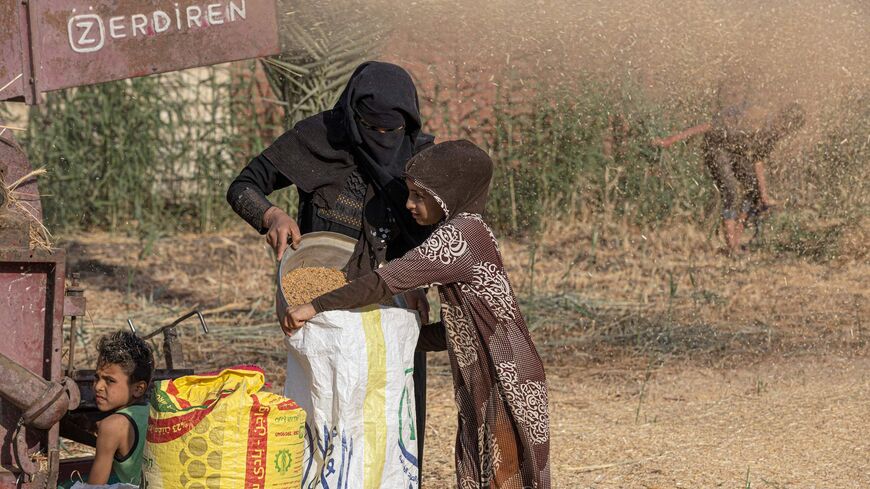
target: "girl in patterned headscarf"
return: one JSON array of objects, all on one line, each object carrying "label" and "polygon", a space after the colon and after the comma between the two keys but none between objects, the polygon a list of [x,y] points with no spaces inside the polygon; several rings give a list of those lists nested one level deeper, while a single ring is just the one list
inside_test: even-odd
[{"label": "girl in patterned headscarf", "polygon": [[468,141],[451,141],[432,146],[409,160],[405,174],[409,195],[406,206],[419,225],[437,225],[434,232],[424,243],[372,273],[290,311],[287,328],[292,333],[318,312],[340,309],[351,309],[376,303],[395,294],[429,285],[437,286],[442,306],[442,323],[422,327],[422,343],[436,350],[441,343],[449,352],[459,416],[455,453],[458,488],[550,488],[548,395],[543,365],[530,336],[504,268],[497,241],[481,216],[485,206],[492,174],[492,161],[486,153]]}]

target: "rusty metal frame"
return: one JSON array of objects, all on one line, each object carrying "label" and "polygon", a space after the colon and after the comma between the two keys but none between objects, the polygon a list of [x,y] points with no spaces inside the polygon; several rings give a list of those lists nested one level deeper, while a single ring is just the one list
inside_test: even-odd
[{"label": "rusty metal frame", "polygon": [[0,0],[0,100],[8,100],[25,101],[24,94],[24,81],[29,79],[30,74],[25,64],[29,67],[29,61],[23,64],[24,58],[22,48],[26,36],[22,36],[22,5],[14,0]]},{"label": "rusty metal frame", "polygon": [[[242,23],[226,25],[213,15],[209,4],[207,18],[202,7],[186,5],[186,30],[178,17],[177,32],[161,35],[157,10],[153,12],[153,30],[137,39],[122,41],[101,52],[102,44],[94,50],[81,49],[91,38],[73,36],[80,20],[100,13],[111,23],[115,15],[124,14],[130,18],[132,35],[136,37],[136,17],[145,18],[137,8],[157,7],[161,0],[0,0],[0,42],[6,43],[0,51],[0,90],[0,100],[22,100],[28,104],[38,103],[47,91],[274,54],[280,51],[275,0],[237,0],[250,6],[251,19],[241,14]],[[43,411],[41,404],[48,393],[55,393],[62,378],[61,354],[65,305],[73,318],[83,313],[86,305],[83,296],[75,292],[65,297],[65,253],[61,250],[30,250],[27,233],[0,233],[0,285],[8,286],[3,302],[12,313],[0,319],[0,325],[10,328],[7,344],[0,343],[0,352],[9,353],[9,361],[52,383],[35,405],[18,398],[15,405],[3,398],[0,407],[0,489],[31,489],[56,486],[59,464],[59,422],[46,429],[36,429],[28,424]],[[11,136],[0,138],[0,167],[12,181],[29,171],[30,166]],[[41,208],[37,186],[34,180],[19,187],[19,192],[37,195],[35,201],[26,203],[32,216],[41,222]],[[47,463],[35,469],[29,456],[38,449],[46,455]],[[164,331],[171,355],[174,350],[175,323]],[[8,452],[10,435],[16,438],[16,458]],[[233,22],[231,0],[225,0],[228,23]],[[198,9],[195,29],[191,28],[191,8]],[[176,11],[193,0],[179,0],[173,4]],[[77,390],[68,392],[72,404],[78,404]],[[73,351],[69,369],[75,370]],[[90,56],[76,55],[92,52]]]},{"label": "rusty metal frame", "polygon": [[[63,250],[33,250],[18,248],[0,248],[0,267],[10,270],[16,267],[20,270],[29,270],[29,273],[41,273],[46,274],[45,323],[51,326],[49,331],[43,333],[42,370],[33,372],[49,381],[60,382],[62,378],[61,358],[65,268],[65,254]],[[55,424],[48,430],[29,429],[27,435],[27,445],[30,450],[42,449],[47,457],[47,468],[39,473],[30,481],[24,481],[22,475],[10,466],[0,466],[0,488],[18,488],[55,487],[59,461],[58,445],[59,439],[59,425]],[[16,412],[21,416],[21,411],[6,403],[4,407],[4,415],[14,417]]]},{"label": "rusty metal frame", "polygon": [[19,23],[21,35],[21,45],[23,76],[22,80],[24,101],[29,105],[35,104],[41,102],[41,97],[37,87],[37,76],[35,67],[40,66],[31,39],[38,39],[39,33],[31,20],[31,0],[22,0],[18,6],[19,10]]},{"label": "rusty metal frame", "polygon": [[13,69],[7,74],[12,78],[5,80],[0,80],[0,88],[5,88],[0,94],[0,100],[14,100],[23,101],[28,104],[33,104],[39,102],[39,95],[36,88],[36,79],[34,75],[34,68],[38,64],[34,61],[32,44],[29,40],[34,38],[30,20],[30,0],[0,0],[4,5],[2,11],[11,17],[0,23],[0,27],[7,29],[8,42],[12,43],[12,49],[8,58],[2,60],[8,67],[12,64],[20,69],[21,73],[17,75],[13,74],[18,70]]}]

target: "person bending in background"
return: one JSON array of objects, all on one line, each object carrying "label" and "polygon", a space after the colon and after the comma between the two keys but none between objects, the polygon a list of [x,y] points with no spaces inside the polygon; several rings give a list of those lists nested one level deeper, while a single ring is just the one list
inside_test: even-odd
[{"label": "person bending in background", "polygon": [[747,91],[727,84],[720,86],[717,98],[717,110],[711,122],[696,126],[666,138],[653,140],[652,145],[664,148],[698,134],[704,134],[703,147],[704,159],[722,199],[722,211],[724,236],[728,251],[733,255],[741,251],[740,244],[745,224],[777,205],[769,196],[764,166],[777,142],[801,128],[805,120],[804,110],[798,103],[791,103],[766,119],[760,128],[749,128],[743,119],[750,105],[746,95]]},{"label": "person bending in background", "polygon": [[[146,342],[131,332],[121,331],[100,338],[98,346],[98,356],[94,384],[95,404],[101,412],[110,414],[97,423],[96,452],[92,467],[87,476],[87,484],[94,485],[124,483],[138,486],[142,481],[142,458],[148,426],[149,408],[145,400],[154,369],[152,350]],[[70,487],[75,481],[69,481],[58,487]]]},{"label": "person bending in background", "polygon": [[[346,272],[349,280],[375,269],[389,259],[398,257],[421,243],[431,232],[430,228],[416,223],[404,206],[408,193],[402,177],[405,165],[411,156],[432,143],[435,138],[423,132],[416,88],[409,74],[397,65],[374,61],[361,64],[353,73],[338,101],[332,109],[303,120],[282,135],[244,168],[228,189],[227,200],[236,213],[267,238],[280,260],[289,243],[295,249],[303,233],[326,231],[341,233],[358,241]],[[414,359],[414,377],[417,421],[419,428],[418,457],[422,464],[425,423],[426,359],[424,351],[419,347]],[[298,216],[295,220],[265,197],[272,192],[295,184],[299,194]],[[419,311],[423,322],[427,322],[429,311],[425,293],[416,291],[405,296],[408,306]]]},{"label": "person bending in background", "polygon": [[493,164],[486,152],[465,140],[444,142],[423,151],[409,161],[406,176],[409,195],[406,206],[419,225],[437,225],[436,229],[424,243],[373,272],[306,304],[291,309],[283,326],[289,335],[319,312],[355,308],[376,303],[394,294],[433,284],[437,285],[442,307],[439,337],[448,349],[459,414],[459,423],[455,447],[457,488],[532,488],[545,489],[550,487],[548,393],[543,364],[531,338],[505,270],[497,241],[482,217],[492,177]]}]

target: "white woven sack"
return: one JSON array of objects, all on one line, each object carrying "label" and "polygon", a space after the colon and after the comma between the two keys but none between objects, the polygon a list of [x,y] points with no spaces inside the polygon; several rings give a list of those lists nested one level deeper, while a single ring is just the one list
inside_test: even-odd
[{"label": "white woven sack", "polygon": [[284,395],[296,401],[307,413],[302,488],[309,489],[324,487],[350,489],[416,489],[419,485],[413,381],[413,358],[420,326],[417,312],[395,307],[381,306],[352,311],[332,311],[319,314],[286,341],[289,350]]}]

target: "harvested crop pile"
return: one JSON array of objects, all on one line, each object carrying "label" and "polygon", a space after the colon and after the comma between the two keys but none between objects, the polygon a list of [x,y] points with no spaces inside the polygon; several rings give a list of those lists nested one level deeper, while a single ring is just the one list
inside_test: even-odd
[{"label": "harvested crop pile", "polygon": [[282,288],[287,302],[290,307],[311,302],[314,298],[343,286],[347,283],[344,273],[335,269],[320,267],[304,267],[289,271],[282,278]]},{"label": "harvested crop pile", "polygon": [[5,174],[0,173],[0,232],[8,236],[13,236],[22,243],[28,243],[31,249],[43,249],[47,250],[51,248],[51,235],[42,223],[38,213],[33,205],[24,203],[18,197],[17,189],[31,180],[47,172],[43,169],[38,169],[27,174],[10,184],[5,183]]}]

